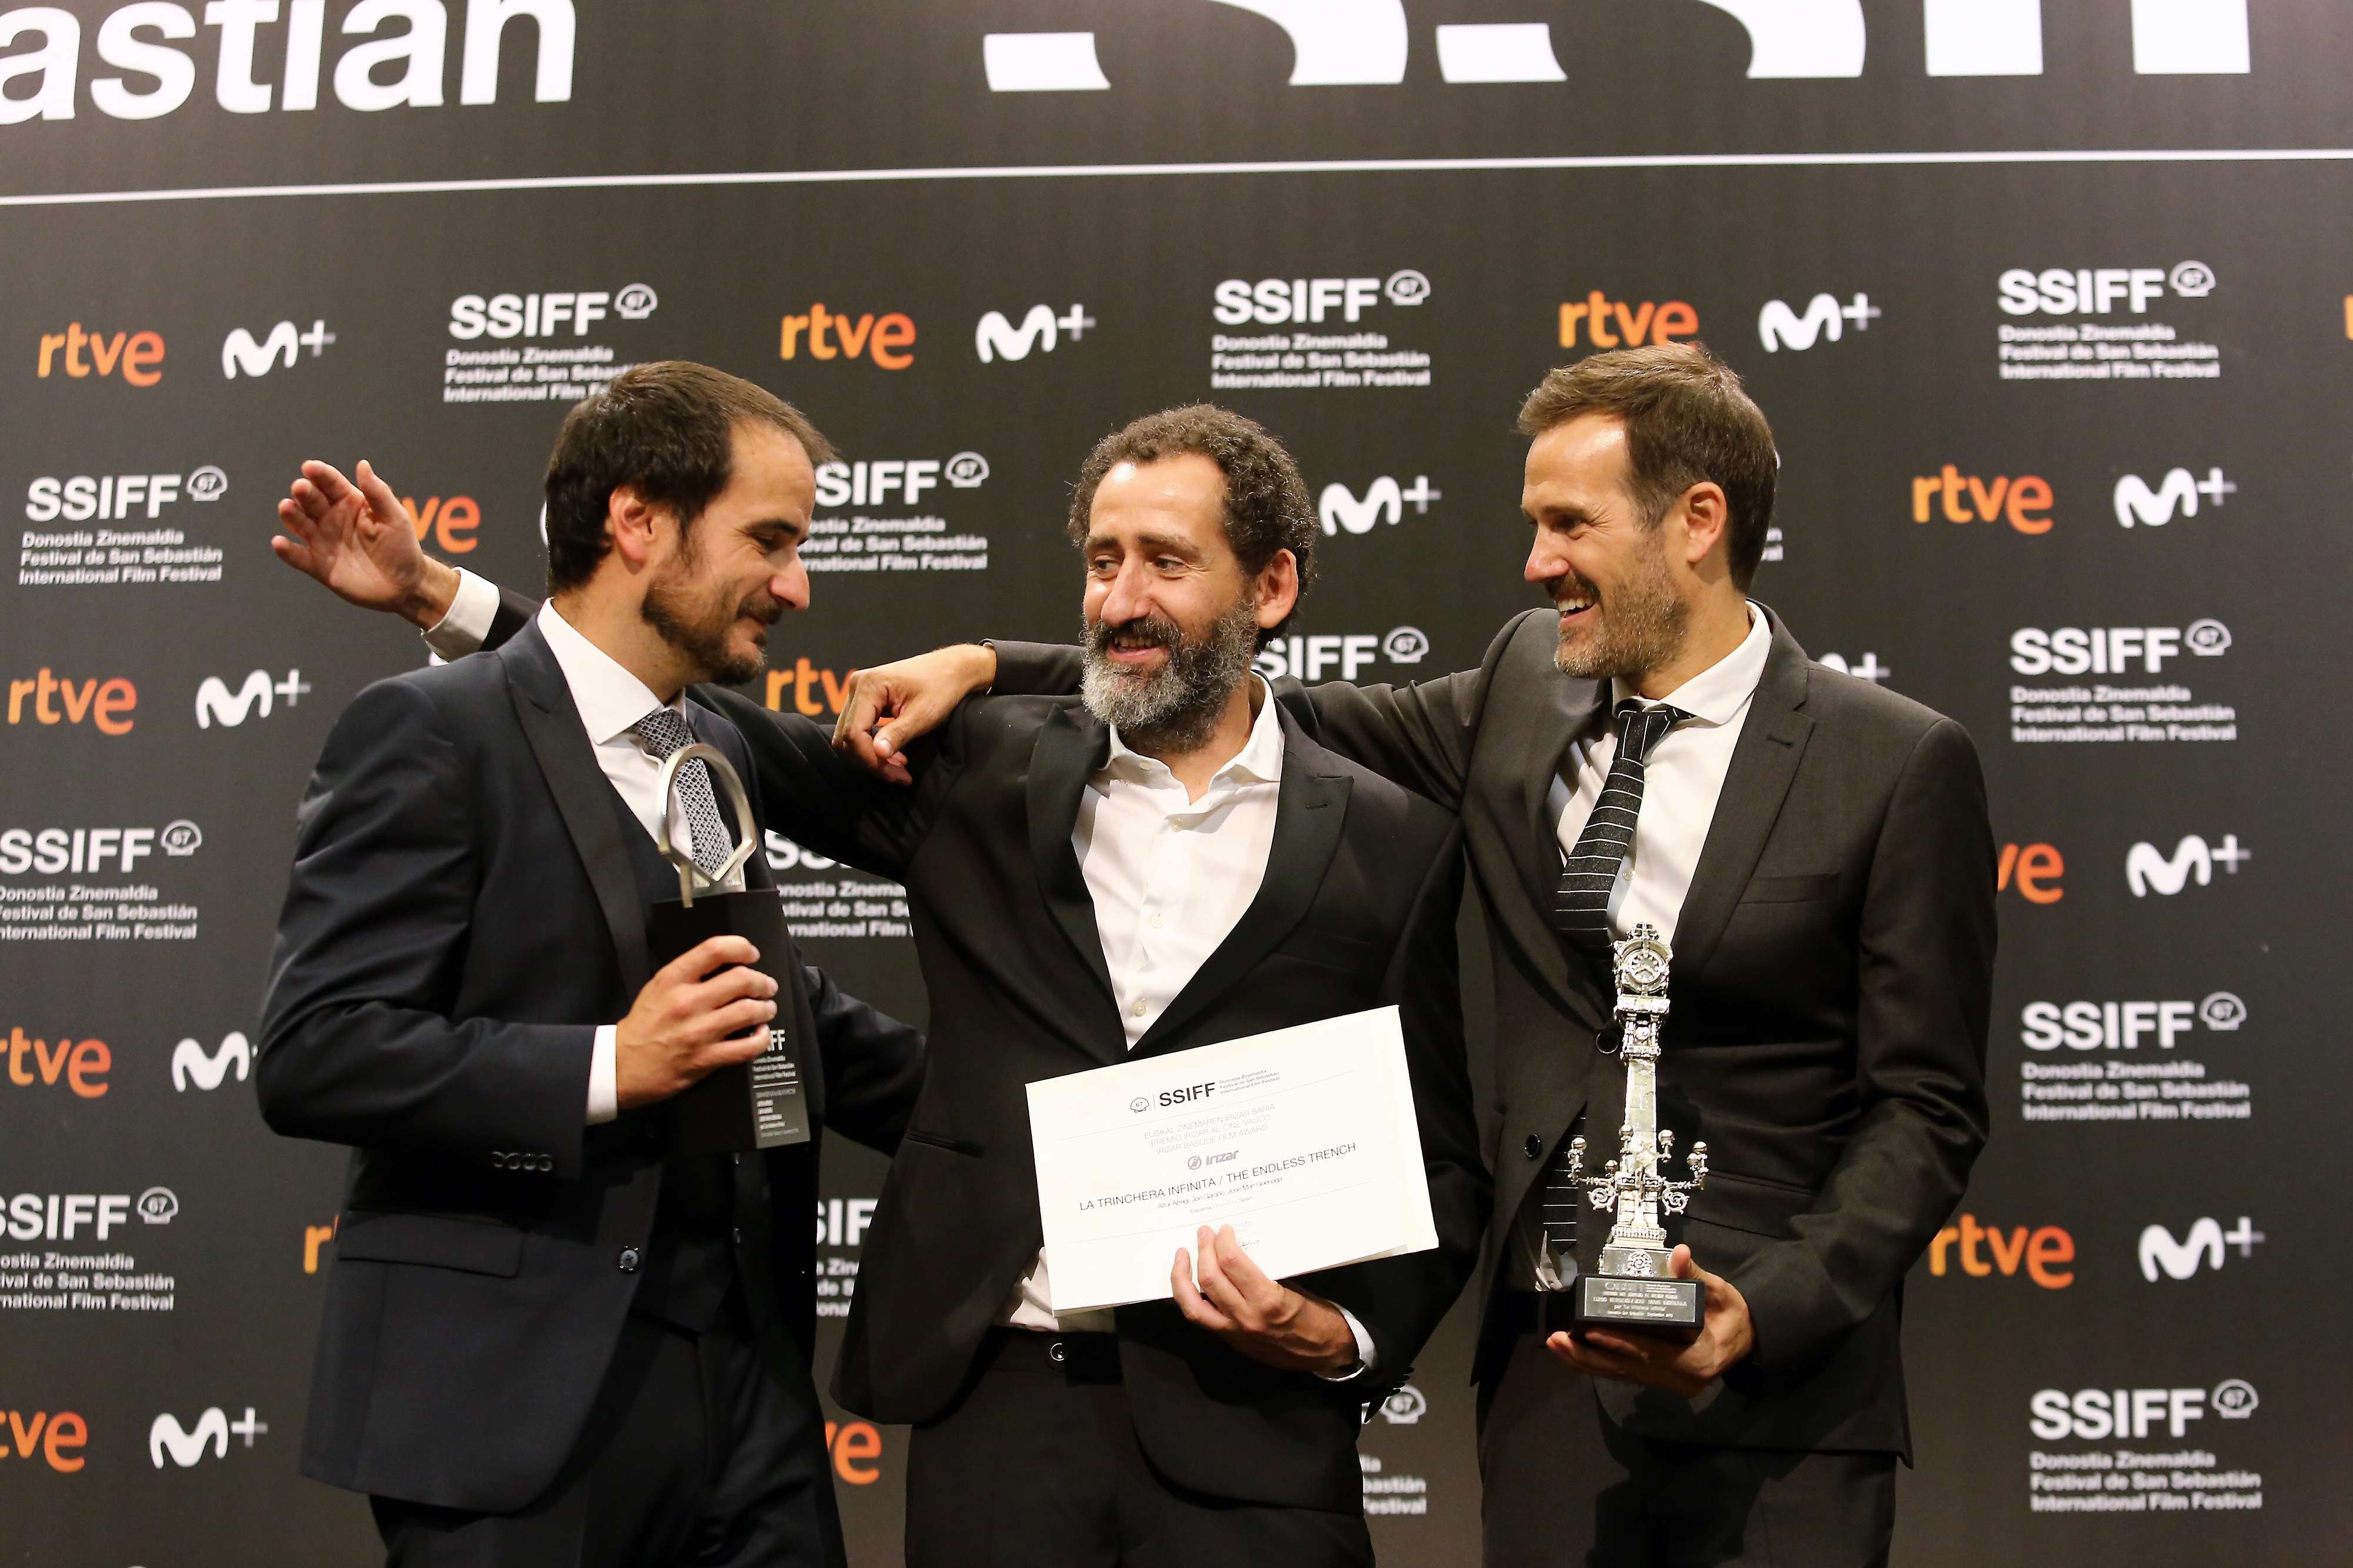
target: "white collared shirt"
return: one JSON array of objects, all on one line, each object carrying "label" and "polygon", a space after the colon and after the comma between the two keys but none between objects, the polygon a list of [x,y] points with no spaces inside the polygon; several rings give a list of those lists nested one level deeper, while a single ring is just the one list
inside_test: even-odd
[{"label": "white collared shirt", "polygon": [[[649,836],[658,841],[664,807],[660,787],[661,764],[638,744],[632,727],[657,708],[667,706],[684,718],[684,694],[664,705],[641,680],[565,620],[551,602],[543,605],[535,620],[561,669],[601,771]],[[606,1025],[596,1030],[586,1121],[591,1125],[613,1120],[617,1113],[617,1025]],[[670,842],[681,847],[693,842],[684,808],[674,797],[668,805]],[[728,881],[732,889],[743,886],[740,869]]]},{"label": "white collared shirt", "polygon": [[[1772,636],[1766,616],[1751,603],[1749,633],[1731,653],[1661,700],[1691,715],[1657,742],[1646,762],[1643,795],[1631,846],[1610,893],[1609,910],[1611,931],[1622,938],[1637,923],[1649,922],[1671,942],[1769,650]],[[1549,808],[1556,816],[1557,841],[1564,857],[1572,851],[1602,788],[1616,751],[1617,726],[1607,713],[1597,729],[1589,728],[1571,742],[1566,768],[1552,782]],[[1626,681],[1613,680],[1611,707],[1635,694]]]},{"label": "white collared shirt", "polygon": [[[1087,885],[1127,1047],[1132,1050],[1232,931],[1255,898],[1265,877],[1277,816],[1284,744],[1275,704],[1263,679],[1252,676],[1259,707],[1245,745],[1216,773],[1198,801],[1164,763],[1131,750],[1113,729],[1105,763],[1088,779],[1072,832],[1072,847]],[[1010,1326],[1046,1331],[1109,1331],[1113,1325],[1110,1312],[1054,1315],[1043,1250],[998,1321]],[[1343,1309],[1366,1370],[1374,1360],[1370,1334]]]}]

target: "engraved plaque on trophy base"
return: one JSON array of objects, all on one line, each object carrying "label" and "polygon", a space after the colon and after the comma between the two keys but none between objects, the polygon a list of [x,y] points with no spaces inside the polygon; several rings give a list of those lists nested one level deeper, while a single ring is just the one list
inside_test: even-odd
[{"label": "engraved plaque on trophy base", "polygon": [[1584,1274],[1573,1281],[1573,1321],[1577,1329],[1599,1327],[1645,1332],[1667,1338],[1689,1340],[1696,1337],[1704,1319],[1704,1292],[1701,1281]]},{"label": "engraved plaque on trophy base", "polygon": [[[788,1012],[781,1009],[776,1018],[760,1027],[769,1045],[760,1057],[717,1069],[670,1100],[671,1152],[681,1154],[744,1152],[807,1142],[811,1132],[797,1046],[786,1026]],[[691,906],[675,900],[652,904],[648,910],[648,941],[653,965],[658,968],[712,936],[733,934],[749,941],[761,957],[753,966],[777,981],[779,1000],[789,995],[790,975],[785,972],[793,952],[777,893],[768,890],[698,894]]]}]

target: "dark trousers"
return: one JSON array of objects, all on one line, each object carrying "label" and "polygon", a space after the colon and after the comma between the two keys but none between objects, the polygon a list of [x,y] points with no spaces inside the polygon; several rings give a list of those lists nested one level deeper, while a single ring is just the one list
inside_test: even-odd
[{"label": "dark trousers", "polygon": [[1183,1491],[1155,1471],[1136,1438],[1113,1336],[1005,1330],[991,1333],[970,1386],[949,1414],[914,1430],[910,1447],[905,1560],[910,1568],[1232,1568],[1261,1563],[1291,1568],[1364,1568],[1374,1561],[1363,1515],[1232,1502]]},{"label": "dark trousers", "polygon": [[1556,1360],[1534,1331],[1519,1335],[1500,1374],[1479,1391],[1479,1454],[1482,1483],[1482,1542],[1485,1568],[1875,1568],[1887,1563],[1894,1524],[1896,1457],[1889,1453],[1818,1453],[1737,1449],[1658,1441],[1630,1434],[1603,1416],[1590,1379]]},{"label": "dark trousers", "polygon": [[792,1387],[779,1382],[755,1347],[737,1296],[712,1327],[697,1335],[648,1317],[630,1316],[578,1445],[544,1496],[513,1516],[476,1514],[378,1498],[370,1500],[391,1568],[659,1568],[672,1564],[839,1568],[844,1555],[828,1473],[822,1412],[806,1375]]}]

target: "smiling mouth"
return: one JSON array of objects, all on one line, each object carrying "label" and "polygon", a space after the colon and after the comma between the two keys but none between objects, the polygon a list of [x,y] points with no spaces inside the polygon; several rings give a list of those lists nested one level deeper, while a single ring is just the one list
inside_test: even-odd
[{"label": "smiling mouth", "polygon": [[1586,617],[1598,608],[1598,599],[1591,597],[1573,598],[1564,597],[1555,601],[1561,625],[1565,627]]}]

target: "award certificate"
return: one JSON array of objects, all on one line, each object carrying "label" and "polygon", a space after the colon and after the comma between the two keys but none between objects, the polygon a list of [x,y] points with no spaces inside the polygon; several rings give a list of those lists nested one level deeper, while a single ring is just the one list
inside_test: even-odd
[{"label": "award certificate", "polygon": [[1279,1279],[1437,1246],[1398,1008],[1392,1006],[1032,1083],[1028,1088],[1051,1304],[1060,1313],[1169,1298],[1174,1253],[1195,1249],[1198,1226],[1234,1226],[1239,1242],[1267,1276]]}]

